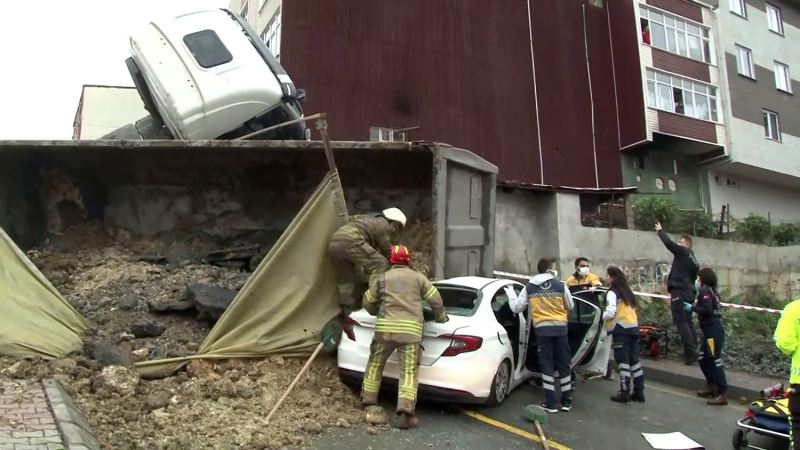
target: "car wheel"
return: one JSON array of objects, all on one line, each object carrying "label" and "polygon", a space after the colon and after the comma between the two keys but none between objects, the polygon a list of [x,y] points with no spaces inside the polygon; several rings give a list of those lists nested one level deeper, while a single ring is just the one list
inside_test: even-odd
[{"label": "car wheel", "polygon": [[488,406],[495,406],[501,404],[506,398],[510,391],[511,369],[511,365],[508,360],[504,360],[499,366],[493,379],[490,394],[485,403]]}]

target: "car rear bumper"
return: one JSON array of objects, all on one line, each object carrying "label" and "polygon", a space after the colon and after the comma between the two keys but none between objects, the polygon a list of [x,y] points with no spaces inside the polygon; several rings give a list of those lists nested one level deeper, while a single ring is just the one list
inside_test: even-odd
[{"label": "car rear bumper", "polygon": [[[483,403],[487,397],[477,397],[470,392],[425,384],[419,384],[418,391],[419,396],[429,400],[441,402],[472,403]],[[355,370],[344,369],[340,367],[339,374],[343,382],[350,385],[361,385],[363,381],[363,372]],[[392,377],[384,376],[382,385],[382,389],[386,389],[397,390],[398,380]]]}]

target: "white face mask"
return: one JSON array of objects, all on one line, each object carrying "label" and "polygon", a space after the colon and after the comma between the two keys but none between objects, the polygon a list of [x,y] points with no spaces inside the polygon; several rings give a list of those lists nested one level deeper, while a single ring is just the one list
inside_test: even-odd
[{"label": "white face mask", "polygon": [[579,267],[578,270],[578,274],[583,277],[584,277],[589,274],[589,268],[587,267]]}]

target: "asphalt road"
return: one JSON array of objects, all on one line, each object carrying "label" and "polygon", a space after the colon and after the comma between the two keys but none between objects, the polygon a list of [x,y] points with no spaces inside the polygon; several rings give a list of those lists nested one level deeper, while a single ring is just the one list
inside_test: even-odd
[{"label": "asphalt road", "polygon": [[[610,401],[609,397],[616,392],[616,383],[600,380],[579,383],[572,412],[549,415],[549,422],[545,427],[545,432],[556,449],[651,449],[640,433],[660,433],[680,431],[709,449],[730,449],[736,422],[746,407],[737,404],[724,407],[707,406],[690,392],[651,382],[646,389],[647,404],[620,405]],[[329,430],[312,441],[312,448],[321,449],[470,449],[521,449],[542,448],[536,441],[534,426],[521,418],[524,406],[541,400],[541,389],[525,385],[516,390],[501,407],[491,408],[459,407],[448,405],[423,403],[418,406],[419,428],[408,431],[400,431],[388,428],[382,429],[376,434],[367,433],[366,427]],[[758,443],[770,449],[785,449],[787,445],[777,441],[762,441]],[[381,396],[385,408],[391,412],[394,399],[389,392]]]}]

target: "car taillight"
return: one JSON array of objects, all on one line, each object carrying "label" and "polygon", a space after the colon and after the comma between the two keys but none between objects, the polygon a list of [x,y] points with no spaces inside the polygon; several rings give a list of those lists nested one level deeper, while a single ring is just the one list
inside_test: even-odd
[{"label": "car taillight", "polygon": [[352,326],[360,326],[360,323],[349,317],[346,317],[343,322],[342,328],[346,336],[351,340],[356,342],[355,334]]},{"label": "car taillight", "polygon": [[450,339],[452,344],[443,352],[441,356],[455,356],[459,354],[475,351],[479,349],[482,345],[482,338],[477,336],[461,335],[446,334],[444,335],[440,335],[439,338]]}]

